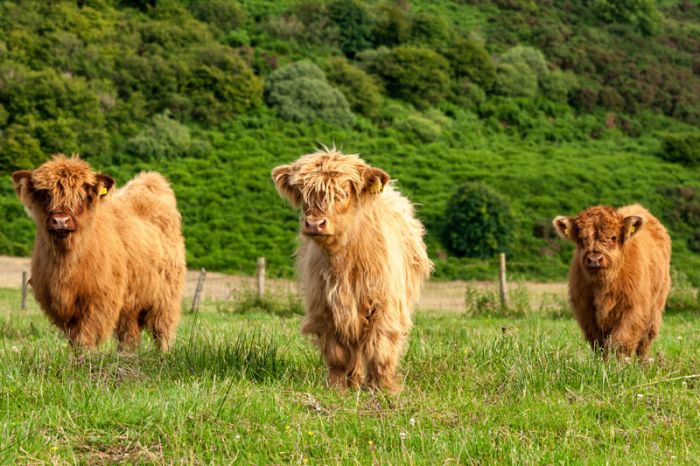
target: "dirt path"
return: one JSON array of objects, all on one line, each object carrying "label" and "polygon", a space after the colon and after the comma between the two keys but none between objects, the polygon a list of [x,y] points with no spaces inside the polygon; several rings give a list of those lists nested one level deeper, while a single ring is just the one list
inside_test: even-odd
[{"label": "dirt path", "polygon": [[[458,312],[464,310],[466,290],[470,286],[485,290],[496,290],[498,285],[494,282],[440,281],[431,281],[425,286],[419,306],[420,309],[447,310]],[[204,288],[204,299],[221,300],[230,299],[240,293],[246,291],[253,292],[256,288],[255,277],[228,275],[212,272],[208,272]],[[19,288],[21,284],[21,277],[22,271],[29,271],[30,258],[24,258],[0,256],[0,288]],[[548,283],[526,282],[522,284],[527,289],[531,305],[536,308],[545,300],[553,298],[560,299],[566,299],[566,283]],[[267,288],[275,295],[282,296],[292,293],[298,293],[298,287],[295,281],[282,279],[267,279]],[[186,277],[185,296],[189,299],[194,293],[199,271],[188,271]]]}]

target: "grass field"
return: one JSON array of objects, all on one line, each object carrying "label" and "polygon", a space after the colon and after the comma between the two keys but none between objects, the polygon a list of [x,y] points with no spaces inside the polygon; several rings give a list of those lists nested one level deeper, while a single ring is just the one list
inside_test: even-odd
[{"label": "grass field", "polygon": [[404,363],[405,389],[398,397],[364,391],[342,394],[324,387],[324,367],[310,344],[298,334],[300,318],[278,306],[273,314],[208,302],[199,315],[185,315],[172,353],[159,355],[146,338],[138,355],[118,355],[112,343],[92,353],[75,354],[31,302],[29,311],[18,310],[19,291],[0,289],[0,463],[242,463],[360,464],[531,463],[602,464],[696,463],[700,453],[700,316],[695,312],[670,312],[654,349],[654,362],[642,364],[600,360],[587,349],[573,320],[540,313],[509,319],[490,316],[470,317],[455,313],[419,312]]}]

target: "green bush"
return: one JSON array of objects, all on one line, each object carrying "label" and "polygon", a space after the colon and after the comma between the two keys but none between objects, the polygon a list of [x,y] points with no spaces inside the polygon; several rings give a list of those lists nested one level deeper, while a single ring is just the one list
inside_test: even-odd
[{"label": "green bush", "polygon": [[220,30],[225,33],[240,27],[245,23],[245,11],[235,0],[191,0],[188,7],[196,18],[215,26]]},{"label": "green bush", "polygon": [[421,11],[413,17],[411,28],[411,35],[410,39],[411,43],[418,45],[429,46],[438,49],[442,49],[449,43],[451,35],[450,24],[445,16],[436,14],[431,12]]},{"label": "green bush", "polygon": [[367,11],[363,5],[355,0],[334,0],[329,6],[330,17],[334,23],[338,26],[340,35],[340,46],[342,51],[348,56],[353,57],[359,52],[371,47],[372,41],[372,21]]},{"label": "green bush", "polygon": [[629,25],[639,32],[646,35],[652,35],[658,32],[661,16],[658,11],[654,0],[592,0],[592,10],[597,17],[601,20],[608,23],[620,23]]},{"label": "green bush", "polygon": [[352,110],[357,113],[361,114],[370,118],[376,118],[379,113],[382,101],[382,98],[380,86],[375,82],[374,78],[365,72],[360,68],[352,64],[342,57],[336,57],[329,60],[325,65],[326,75],[327,79],[344,94]]},{"label": "green bush", "polygon": [[660,154],[662,158],[668,161],[681,164],[687,166],[697,166],[700,162],[700,132],[694,131],[695,132],[669,133],[662,135],[662,150]]},{"label": "green bush", "polygon": [[186,85],[186,92],[192,105],[191,114],[193,118],[206,123],[213,124],[230,119],[248,110],[258,107],[262,101],[262,83],[246,62],[230,49],[222,47],[212,47],[205,49],[198,50],[197,57],[190,77]]},{"label": "green bush", "polygon": [[489,54],[482,43],[473,40],[463,39],[458,40],[453,44],[446,48],[444,52],[445,56],[449,61],[452,75],[455,80],[459,81],[465,78],[476,84],[483,89],[488,90],[493,86],[496,76],[496,70]]},{"label": "green bush", "polygon": [[519,45],[510,49],[499,57],[499,62],[517,65],[524,64],[534,72],[538,80],[540,80],[547,76],[549,72],[546,60],[542,52],[532,47]]},{"label": "green bush", "polygon": [[518,97],[533,97],[537,94],[538,86],[537,76],[535,72],[524,63],[499,63],[496,68],[496,76],[494,90],[501,95]]},{"label": "green bush", "polygon": [[560,70],[554,70],[547,74],[541,79],[539,81],[539,85],[544,95],[549,99],[558,102],[567,103],[571,95],[578,85],[578,80],[575,74],[567,71],[563,72]]},{"label": "green bush", "polygon": [[499,252],[508,252],[511,239],[511,233],[514,229],[514,220],[507,202],[485,185],[477,183],[467,183],[458,189],[448,201],[444,216],[444,222],[441,235],[442,243],[449,252],[459,257],[488,258]]},{"label": "green bush", "polygon": [[375,16],[375,25],[373,33],[373,38],[375,46],[397,46],[407,41],[410,35],[412,26],[411,19],[408,11],[409,7],[408,3],[400,2],[393,0],[384,0],[378,7]]},{"label": "green bush", "polygon": [[322,70],[316,65],[306,62],[298,62],[273,72],[267,79],[265,91],[268,104],[278,112],[281,117],[287,120],[301,122],[311,122],[319,120],[339,126],[351,126],[354,122],[354,116],[350,110],[350,106],[343,93],[329,84]]},{"label": "green bush", "polygon": [[163,159],[188,156],[197,157],[207,153],[209,149],[208,142],[193,140],[189,128],[170,118],[169,113],[166,113],[153,116],[151,123],[144,129],[136,135],[128,140],[126,147],[127,151],[143,160]]},{"label": "green bush", "polygon": [[426,143],[436,141],[440,136],[442,131],[440,126],[429,119],[417,114],[411,114],[406,117],[397,121],[394,125],[394,128],[404,135],[408,136],[409,140]]},{"label": "green bush", "polygon": [[390,50],[379,49],[368,54],[364,54],[361,58],[370,72],[377,75],[383,80],[385,88],[390,96],[402,99],[415,105],[420,108],[424,108],[443,100],[447,95],[450,88],[449,65],[446,59],[435,51],[426,48],[411,46],[401,46]]}]

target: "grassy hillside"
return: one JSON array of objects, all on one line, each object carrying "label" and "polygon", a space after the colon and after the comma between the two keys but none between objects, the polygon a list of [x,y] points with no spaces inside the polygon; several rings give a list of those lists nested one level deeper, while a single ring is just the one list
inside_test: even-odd
[{"label": "grassy hillside", "polygon": [[591,204],[643,202],[669,225],[674,239],[674,266],[700,284],[700,201],[699,140],[697,126],[700,121],[700,7],[690,1],[558,2],[554,5],[514,0],[449,2],[403,1],[306,0],[281,2],[204,0],[178,1],[85,1],[82,7],[73,2],[0,4],[0,208],[5,224],[0,233],[0,254],[28,255],[34,228],[13,195],[8,175],[12,170],[37,166],[52,152],[81,152],[96,168],[112,174],[122,185],[141,168],[161,170],[173,182],[183,214],[189,265],[250,274],[259,255],[267,256],[272,274],[291,276],[297,215],[277,196],[269,179],[270,169],[324,144],[334,144],[386,169],[412,199],[428,229],[428,241],[440,278],[492,277],[493,258],[456,258],[441,242],[445,205],[458,186],[478,180],[500,195],[513,214],[509,243],[510,269],[522,278],[563,279],[572,247],[555,239],[548,225],[554,214],[573,214]]}]

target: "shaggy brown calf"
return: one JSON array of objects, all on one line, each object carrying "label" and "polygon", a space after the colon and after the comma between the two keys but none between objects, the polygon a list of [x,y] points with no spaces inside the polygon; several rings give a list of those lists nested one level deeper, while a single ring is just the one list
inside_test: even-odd
[{"label": "shaggy brown calf", "polygon": [[577,243],[569,275],[569,296],[576,318],[585,336],[593,348],[603,348],[606,353],[610,350],[626,356],[636,353],[640,357],[646,356],[650,346],[659,333],[666,300],[671,285],[670,272],[671,240],[664,226],[645,209],[637,204],[616,209],[605,206],[596,206],[585,210],[574,217],[556,217],[553,223],[560,236]]},{"label": "shaggy brown calf", "polygon": [[180,317],[180,304],[185,272],[185,253],[175,196],[165,179],[157,173],[141,173],[120,190],[113,192],[114,180],[109,176],[95,173],[87,163],[75,156],[68,158],[60,154],[33,171],[19,171],[12,174],[15,190],[36,224],[36,237],[32,259],[32,284],[36,298],[44,311],[57,327],[64,331],[72,344],[93,348],[115,332],[121,349],[131,350],[140,342],[140,330],[146,326],[162,350],[169,349]]},{"label": "shaggy brown calf", "polygon": [[334,150],[326,150],[303,156],[294,163],[274,168],[272,177],[279,193],[296,208],[301,208],[301,244],[297,254],[297,266],[304,292],[306,313],[301,333],[313,335],[327,363],[329,384],[341,387],[366,385],[398,392],[397,369],[411,326],[411,311],[418,299],[421,285],[433,268],[422,239],[425,229],[415,217],[411,203],[389,184],[389,176],[381,170],[370,166],[355,155],[344,155]]}]

